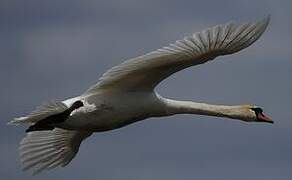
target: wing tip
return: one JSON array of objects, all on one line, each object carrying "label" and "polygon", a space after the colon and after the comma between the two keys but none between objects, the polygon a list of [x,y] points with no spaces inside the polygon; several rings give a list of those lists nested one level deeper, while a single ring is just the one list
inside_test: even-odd
[{"label": "wing tip", "polygon": [[263,28],[263,31],[265,31],[271,20],[271,14],[269,14],[258,23],[261,23]]},{"label": "wing tip", "polygon": [[259,26],[259,32],[264,33],[267,28],[271,20],[271,15],[269,14],[263,18],[255,23],[255,24]]},{"label": "wing tip", "polygon": [[266,17],[260,20],[256,23],[258,27],[258,32],[256,36],[257,36],[254,41],[255,41],[261,37],[262,35],[266,30],[269,24],[271,19],[271,15],[269,13]]}]

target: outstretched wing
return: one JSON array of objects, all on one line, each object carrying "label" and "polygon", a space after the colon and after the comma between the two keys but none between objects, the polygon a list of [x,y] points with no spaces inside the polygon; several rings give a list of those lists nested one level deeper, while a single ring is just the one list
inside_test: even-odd
[{"label": "outstretched wing", "polygon": [[223,25],[219,25],[194,34],[192,36],[186,37],[182,40],[176,41],[175,43],[144,55],[128,60],[119,65],[114,67],[109,70],[100,78],[98,83],[87,90],[84,94],[93,94],[101,90],[135,91],[147,91],[152,90],[163,80],[172,74],[185,68],[203,63],[212,60],[218,56],[223,55],[232,54],[241,50],[249,46],[259,38],[265,30],[271,17],[268,17],[256,23],[247,23],[239,25],[235,25],[234,23],[228,23]]},{"label": "outstretched wing", "polygon": [[58,128],[53,129],[55,130],[43,131],[35,131],[27,133],[23,139],[20,144],[19,150],[20,154],[20,159],[24,170],[30,170],[34,175],[39,173],[45,170],[49,170],[56,167],[61,166],[63,167],[70,163],[77,153],[80,145],[83,140],[92,134],[91,132],[75,131],[66,130]]}]

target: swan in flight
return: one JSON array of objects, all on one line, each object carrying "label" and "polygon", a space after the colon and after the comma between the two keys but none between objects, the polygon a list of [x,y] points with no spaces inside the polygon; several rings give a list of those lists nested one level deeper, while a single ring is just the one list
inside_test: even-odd
[{"label": "swan in flight", "polygon": [[98,82],[81,95],[67,100],[50,102],[41,106],[26,116],[13,119],[9,124],[28,124],[29,128],[26,131],[26,135],[20,143],[19,152],[23,170],[29,170],[33,175],[59,166],[65,167],[73,159],[77,152],[82,141],[93,133],[116,129],[151,117],[171,116],[177,114],[194,114],[221,117],[240,120],[247,122],[259,122],[274,123],[269,117],[263,114],[263,110],[259,107],[254,105],[237,105],[233,106],[221,105],[215,105],[186,101],[181,101],[165,98],[155,92],[155,87],[162,81],[171,75],[183,69],[208,62],[219,56],[231,54],[235,53],[251,45],[262,35],[269,23],[270,17],[254,23],[246,23],[237,25],[233,23],[229,23],[216,26],[194,34],[162,48],[138,57],[130,59],[110,69],[100,78]]}]

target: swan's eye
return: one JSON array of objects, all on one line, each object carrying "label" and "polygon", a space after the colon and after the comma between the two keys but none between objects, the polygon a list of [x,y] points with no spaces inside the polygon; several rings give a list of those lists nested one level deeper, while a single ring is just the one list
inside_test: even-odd
[{"label": "swan's eye", "polygon": [[256,108],[251,108],[251,110],[253,110],[256,114],[263,113],[263,109],[259,107],[254,107]]}]

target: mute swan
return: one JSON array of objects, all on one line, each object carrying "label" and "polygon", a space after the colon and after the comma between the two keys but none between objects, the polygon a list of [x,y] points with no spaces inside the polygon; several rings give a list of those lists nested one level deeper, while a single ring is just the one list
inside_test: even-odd
[{"label": "mute swan", "polygon": [[14,124],[29,124],[30,126],[26,131],[26,135],[21,142],[19,147],[20,155],[20,159],[23,166],[23,170],[29,170],[34,174],[60,166],[65,166],[73,159],[77,152],[82,141],[94,132],[106,131],[119,128],[138,121],[153,117],[169,116],[177,114],[185,114],[185,113],[229,118],[241,120],[247,122],[261,122],[274,123],[271,119],[263,114],[263,109],[254,105],[239,105],[235,106],[213,105],[188,101],[179,101],[165,98],[161,96],[154,90],[157,85],[166,78],[176,72],[188,67],[201,64],[212,60],[221,55],[233,54],[249,46],[261,36],[269,23],[270,16],[258,22],[238,25],[231,23],[216,26],[194,34],[160,49],[126,61],[121,64],[110,69],[99,79],[98,83],[91,87],[83,94],[77,97],[65,100],[61,102],[51,102],[41,106],[27,116],[16,118],[9,123]]}]

